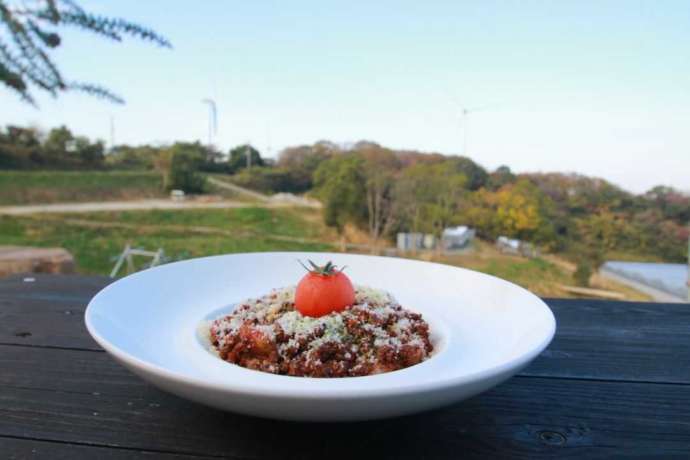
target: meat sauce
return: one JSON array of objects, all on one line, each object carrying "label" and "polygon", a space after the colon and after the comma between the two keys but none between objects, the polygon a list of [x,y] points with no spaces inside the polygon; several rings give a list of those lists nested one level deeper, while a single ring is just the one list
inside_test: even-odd
[{"label": "meat sauce", "polygon": [[312,377],[347,377],[372,375],[406,368],[426,360],[434,350],[429,338],[429,327],[420,314],[411,312],[401,307],[389,293],[364,287],[355,287],[355,304],[344,310],[316,318],[301,315],[294,307],[294,288],[276,290],[263,297],[242,302],[231,314],[212,321],[210,327],[210,338],[213,348],[223,360],[250,369],[282,375]]}]

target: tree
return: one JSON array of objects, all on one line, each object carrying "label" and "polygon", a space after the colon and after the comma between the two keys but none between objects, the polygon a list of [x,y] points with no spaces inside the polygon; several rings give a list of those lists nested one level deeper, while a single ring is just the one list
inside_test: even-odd
[{"label": "tree", "polygon": [[687,224],[690,220],[690,196],[687,195],[671,187],[663,186],[656,186],[644,194],[643,198],[650,204],[660,210],[664,218],[671,219],[681,224]]},{"label": "tree", "polygon": [[323,202],[324,221],[328,226],[335,227],[341,235],[346,224],[350,223],[361,226],[366,220],[366,205],[364,163],[362,158],[352,154],[343,154],[332,158],[322,163],[315,173],[315,186],[316,194]]},{"label": "tree", "polygon": [[38,130],[31,128],[23,128],[15,126],[7,126],[5,131],[0,130],[0,169],[10,169],[27,168],[36,165],[42,164],[43,159]]},{"label": "tree", "polygon": [[597,214],[593,214],[576,220],[576,226],[580,241],[588,248],[593,249],[602,254],[621,246],[621,242],[634,238],[630,226],[622,216],[608,211],[604,211]]},{"label": "tree", "polygon": [[357,144],[354,149],[354,153],[363,159],[367,213],[369,234],[375,245],[380,238],[388,233],[393,224],[395,216],[395,202],[393,194],[395,179],[401,163],[392,151],[381,147],[376,144]]},{"label": "tree", "polygon": [[289,174],[292,180],[292,188],[299,192],[308,190],[313,187],[313,182],[314,174],[320,164],[333,156],[343,152],[335,143],[327,141],[320,141],[312,145],[303,145],[284,149],[279,155],[277,166],[286,170]]},{"label": "tree", "polygon": [[397,210],[402,220],[407,224],[408,228],[416,232],[430,233],[440,236],[445,228],[457,222],[458,218],[457,211],[460,206],[462,196],[466,193],[467,178],[463,173],[458,172],[454,161],[450,160],[439,163],[418,163],[404,170],[397,182],[395,194],[398,205]]},{"label": "tree", "polygon": [[249,155],[251,166],[265,166],[265,162],[261,157],[259,151],[249,144],[241,145],[234,148],[229,151],[229,155],[228,164],[230,173],[235,173],[244,168],[247,168],[248,164],[247,157]]},{"label": "tree", "polygon": [[194,148],[194,144],[182,143],[177,143],[171,147],[170,151],[169,174],[169,178],[166,182],[169,189],[179,189],[189,193],[201,193],[205,191],[206,178],[199,171],[204,161],[204,156],[199,150]]},{"label": "tree", "polygon": [[47,92],[55,97],[61,92],[70,91],[78,91],[101,97],[117,103],[124,102],[121,97],[96,84],[80,82],[67,79],[58,68],[51,57],[51,53],[61,46],[62,41],[57,29],[70,27],[81,29],[111,40],[120,41],[126,36],[152,42],[160,46],[170,48],[171,44],[164,38],[153,31],[138,24],[121,19],[98,16],[84,10],[73,0],[38,0],[27,2],[0,0],[0,82],[16,93],[25,101],[35,105],[35,101],[31,92],[32,88]]},{"label": "tree", "polygon": [[457,173],[463,174],[466,178],[466,186],[471,190],[477,190],[486,184],[488,177],[487,171],[469,158],[462,156],[454,156],[452,157],[448,157],[445,161],[449,163]]},{"label": "tree", "polygon": [[227,164],[221,161],[222,156],[220,152],[213,148],[203,144],[198,141],[193,142],[175,142],[172,146],[173,151],[184,151],[196,159],[196,167],[199,171],[210,172],[228,172]]},{"label": "tree", "polygon": [[106,158],[107,165],[120,169],[131,169],[150,170],[155,169],[156,158],[160,153],[162,149],[160,148],[148,145],[133,146],[125,145],[118,145],[112,149]]},{"label": "tree", "polygon": [[564,213],[573,216],[582,216],[605,210],[616,211],[634,211],[635,200],[631,194],[602,179],[584,176],[577,174],[548,173],[544,174],[528,174],[520,176],[527,179],[533,183],[544,193],[551,198]]},{"label": "tree", "polygon": [[103,166],[105,156],[104,158],[105,144],[101,141],[97,141],[93,143],[87,138],[83,136],[75,137],[75,149],[76,159],[81,167],[92,168]]},{"label": "tree", "polygon": [[292,175],[292,171],[284,168],[270,167],[253,167],[248,169],[244,169],[234,175],[232,179],[233,183],[254,190],[271,194],[281,192],[299,193],[303,191]]},{"label": "tree", "polygon": [[585,287],[589,286],[590,279],[593,272],[592,263],[585,257],[580,257],[577,263],[575,272],[573,273],[573,277],[577,285]]},{"label": "tree", "polygon": [[68,168],[72,167],[83,168],[92,168],[101,167],[104,162],[104,155],[105,147],[102,141],[91,142],[87,137],[81,136],[76,136],[65,126],[51,129],[43,144],[43,152],[45,164],[56,168]]},{"label": "tree", "polygon": [[43,144],[43,149],[47,163],[56,166],[67,161],[68,154],[67,150],[70,142],[74,141],[74,134],[64,125],[50,130]]},{"label": "tree", "polygon": [[504,166],[499,166],[496,170],[489,175],[486,185],[490,190],[497,190],[506,185],[514,182],[518,179],[512,172],[508,166],[502,165]]},{"label": "tree", "polygon": [[154,158],[153,163],[154,170],[162,176],[162,184],[164,190],[171,190],[175,188],[171,186],[171,174],[172,166],[171,168],[173,154],[172,150],[168,148],[164,149],[160,149]]},{"label": "tree", "polygon": [[509,236],[540,243],[553,243],[555,239],[555,233],[549,217],[552,212],[552,203],[536,186],[526,179],[520,179],[516,183],[505,186],[495,193],[492,199],[495,207],[496,229],[499,233]]}]

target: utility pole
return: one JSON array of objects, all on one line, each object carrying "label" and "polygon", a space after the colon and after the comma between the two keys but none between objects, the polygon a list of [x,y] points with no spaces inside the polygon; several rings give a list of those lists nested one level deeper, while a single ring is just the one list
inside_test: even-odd
[{"label": "utility pole", "polygon": [[462,108],[462,113],[463,135],[463,155],[467,157],[467,147],[468,127],[467,118],[469,113],[468,109],[464,108]]},{"label": "utility pole", "polygon": [[111,152],[114,149],[115,145],[115,130],[114,119],[113,115],[110,115],[109,119],[110,123],[110,148]]},{"label": "utility pole", "polygon": [[266,153],[265,157],[270,158],[271,158],[271,154],[272,150],[271,143],[270,128],[269,124],[266,124]]},{"label": "utility pole", "polygon": [[213,145],[213,139],[217,132],[217,113],[215,100],[208,98],[202,100],[202,103],[207,104],[209,108],[208,133],[208,143],[209,147]]},{"label": "utility pole", "polygon": [[247,165],[247,169],[250,169],[251,167],[251,148],[248,142],[245,147],[245,153]]},{"label": "utility pole", "polygon": [[471,108],[461,107],[462,112],[461,113],[462,117],[463,133],[463,155],[467,157],[467,150],[469,131],[469,126],[468,121],[469,115],[475,112],[480,111],[484,109],[483,107]]}]

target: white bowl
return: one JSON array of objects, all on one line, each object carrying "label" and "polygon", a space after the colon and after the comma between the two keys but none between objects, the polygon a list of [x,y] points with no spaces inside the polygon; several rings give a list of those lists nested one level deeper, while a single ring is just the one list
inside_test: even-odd
[{"label": "white bowl", "polygon": [[[344,254],[287,252],[239,254],[196,259],[165,265],[128,276],[106,287],[91,300],[85,314],[86,325],[93,338],[118,361],[135,373],[164,390],[216,408],[257,416],[291,420],[338,421],[382,418],[412,413],[453,403],[487,390],[515,374],[537,356],[550,343],[555,331],[555,320],[549,308],[537,297],[524,289],[495,277],[456,267],[404,259]],[[401,370],[372,376],[341,378],[312,378],[281,376],[246,369],[223,361],[209,352],[197,331],[201,322],[231,310],[233,304],[246,298],[260,296],[273,288],[294,285],[305,274],[297,259],[324,263],[330,259],[339,266],[347,265],[347,273],[355,284],[367,285],[391,292],[404,308],[421,313],[430,325],[435,352],[426,362]]]}]

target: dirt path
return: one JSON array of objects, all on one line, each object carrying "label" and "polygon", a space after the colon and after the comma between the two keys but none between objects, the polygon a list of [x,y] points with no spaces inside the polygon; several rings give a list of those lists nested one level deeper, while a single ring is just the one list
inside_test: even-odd
[{"label": "dirt path", "polygon": [[228,190],[241,195],[245,195],[247,197],[261,201],[266,202],[270,201],[270,197],[266,195],[244,188],[229,182],[224,181],[211,177],[207,177],[207,181],[217,187]]},{"label": "dirt path", "polygon": [[250,199],[254,199],[264,203],[279,204],[321,209],[322,205],[319,201],[290,193],[279,193],[269,196],[237,185],[229,182],[212,177],[207,177],[208,182],[219,188],[231,191],[237,194],[242,195],[246,198]]},{"label": "dirt path", "polygon": [[163,209],[167,210],[182,209],[215,209],[236,208],[257,206],[268,207],[305,207],[318,208],[322,207],[318,202],[289,194],[278,194],[271,197],[244,188],[231,183],[208,177],[208,181],[217,187],[232,191],[253,201],[228,200],[218,201],[206,201],[191,199],[180,201],[173,201],[169,199],[147,199],[127,201],[114,201],[40,204],[24,205],[0,206],[0,215],[27,215],[41,213],[75,213],[109,211],[130,211]]},{"label": "dirt path", "polygon": [[[147,200],[95,202],[42,204],[15,206],[0,206],[0,215],[25,215],[41,213],[75,213],[109,211],[152,210],[159,209],[217,209],[250,207],[257,206],[257,203],[224,200],[211,202],[195,201],[175,201],[163,199],[151,199]],[[263,207],[281,207],[290,206],[290,204],[269,202],[258,204]]]}]

